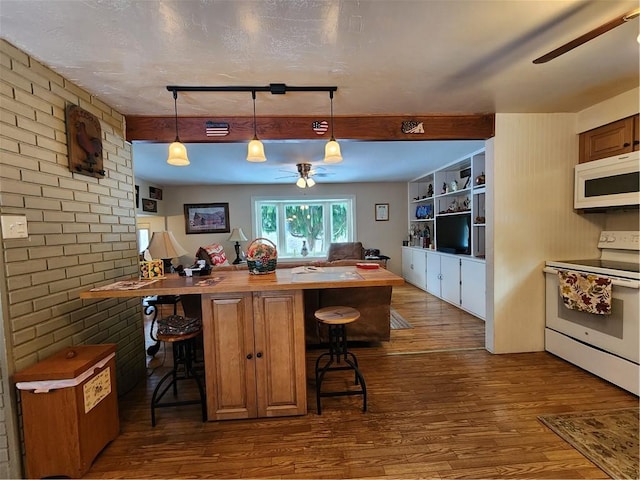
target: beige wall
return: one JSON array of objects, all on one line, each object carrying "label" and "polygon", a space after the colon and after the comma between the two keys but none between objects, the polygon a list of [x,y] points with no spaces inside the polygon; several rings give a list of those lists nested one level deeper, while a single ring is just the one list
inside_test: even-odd
[{"label": "beige wall", "polygon": [[[241,227],[250,240],[256,237],[252,230],[251,203],[252,196],[275,196],[300,195],[304,192],[293,185],[210,185],[212,186],[163,187],[163,201],[167,228],[173,232],[177,240],[190,254],[179,259],[185,265],[192,263],[195,253],[200,246],[215,243],[222,244],[230,261],[235,257],[233,242],[226,241],[230,234],[194,234],[186,235],[183,205],[187,203],[229,203],[230,228]],[[357,240],[362,242],[365,248],[379,248],[382,253],[392,258],[388,265],[390,270],[401,275],[401,245],[407,234],[407,204],[406,183],[395,183],[317,184],[312,191],[313,195],[323,196],[330,195],[356,195],[356,222]],[[374,214],[375,203],[390,203],[390,221],[375,221]],[[138,222],[145,222],[146,218],[139,218]]]},{"label": "beige wall", "polygon": [[[98,284],[108,283],[137,273],[136,234],[131,146],[124,141],[124,117],[96,98],[4,41],[0,41],[0,213],[26,215],[28,222],[28,239],[2,239],[0,298],[2,346],[0,352],[0,478],[16,478],[22,476],[15,390],[10,380],[13,373],[39,361],[67,346],[82,344],[117,343],[117,386],[121,394],[145,375],[145,358],[140,299],[92,301],[79,300],[79,292]],[[106,176],[99,179],[70,172],[67,157],[65,110],[66,104],[75,104],[97,116],[101,124]]]}]

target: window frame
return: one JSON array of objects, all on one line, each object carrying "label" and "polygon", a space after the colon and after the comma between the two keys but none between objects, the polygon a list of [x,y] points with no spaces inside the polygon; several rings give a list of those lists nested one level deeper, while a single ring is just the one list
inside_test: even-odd
[{"label": "window frame", "polygon": [[[261,219],[257,211],[258,205],[269,202],[281,204],[292,203],[322,204],[330,210],[330,202],[347,202],[350,206],[351,213],[349,229],[346,242],[357,242],[356,195],[347,194],[345,195],[295,195],[273,196],[251,196],[251,225],[253,238],[259,237],[258,232],[261,232]],[[278,258],[284,260],[305,259],[309,260],[326,258],[326,251],[323,257],[315,255],[309,254],[306,258],[297,252],[293,255],[288,255],[279,249],[278,254]],[[326,250],[328,250],[332,233],[331,230],[330,217],[331,213],[328,214],[324,213],[324,227],[325,237]],[[278,246],[286,239],[285,234],[282,230],[283,224],[286,220],[278,215]]]}]

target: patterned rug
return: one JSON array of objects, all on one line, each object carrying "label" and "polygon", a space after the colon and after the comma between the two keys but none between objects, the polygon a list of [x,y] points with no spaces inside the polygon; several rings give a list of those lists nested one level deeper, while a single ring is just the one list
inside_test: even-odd
[{"label": "patterned rug", "polygon": [[390,308],[390,327],[393,331],[393,329],[409,329],[413,328],[409,322],[397,312],[394,308]]},{"label": "patterned rug", "polygon": [[639,444],[638,433],[640,409],[636,408],[625,409],[539,416],[538,418],[555,433],[570,444],[611,477],[615,479],[639,479]]}]

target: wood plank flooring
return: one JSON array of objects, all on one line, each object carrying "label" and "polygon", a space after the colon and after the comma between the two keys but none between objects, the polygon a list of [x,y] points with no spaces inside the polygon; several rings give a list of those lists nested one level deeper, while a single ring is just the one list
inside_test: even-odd
[{"label": "wood plank flooring", "polygon": [[316,414],[312,363],[321,350],[310,349],[307,355],[308,415],[302,417],[201,423],[198,406],[159,410],[157,427],[150,426],[149,400],[154,386],[163,373],[163,367],[156,368],[147,380],[120,400],[121,434],[98,457],[85,478],[226,478],[321,479],[364,478],[406,479],[515,478],[608,478],[606,474],[538,421],[540,414],[620,408],[639,405],[637,397],[545,352],[494,356],[484,350],[484,322],[409,285],[394,288],[392,304],[415,328],[392,331],[390,343],[354,348],[369,389],[369,412],[361,413],[361,397],[323,398],[323,415]]}]

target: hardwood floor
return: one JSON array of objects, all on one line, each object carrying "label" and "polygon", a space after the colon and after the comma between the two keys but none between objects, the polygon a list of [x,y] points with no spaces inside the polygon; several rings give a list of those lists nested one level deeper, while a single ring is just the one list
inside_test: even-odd
[{"label": "hardwood floor", "polygon": [[149,398],[164,369],[158,367],[146,382],[124,396],[120,403],[121,435],[98,456],[86,478],[375,478],[398,479],[421,478],[608,478],[607,475],[537,420],[539,414],[612,409],[639,405],[637,397],[545,352],[494,356],[484,350],[484,323],[412,286],[394,287],[392,304],[415,328],[392,331],[392,341],[374,346],[354,348],[369,389],[369,412],[361,413],[361,397],[323,398],[323,415],[317,416],[312,371],[317,349],[307,350],[308,415],[301,417],[202,423],[198,406],[159,410],[157,427],[150,426]]}]

